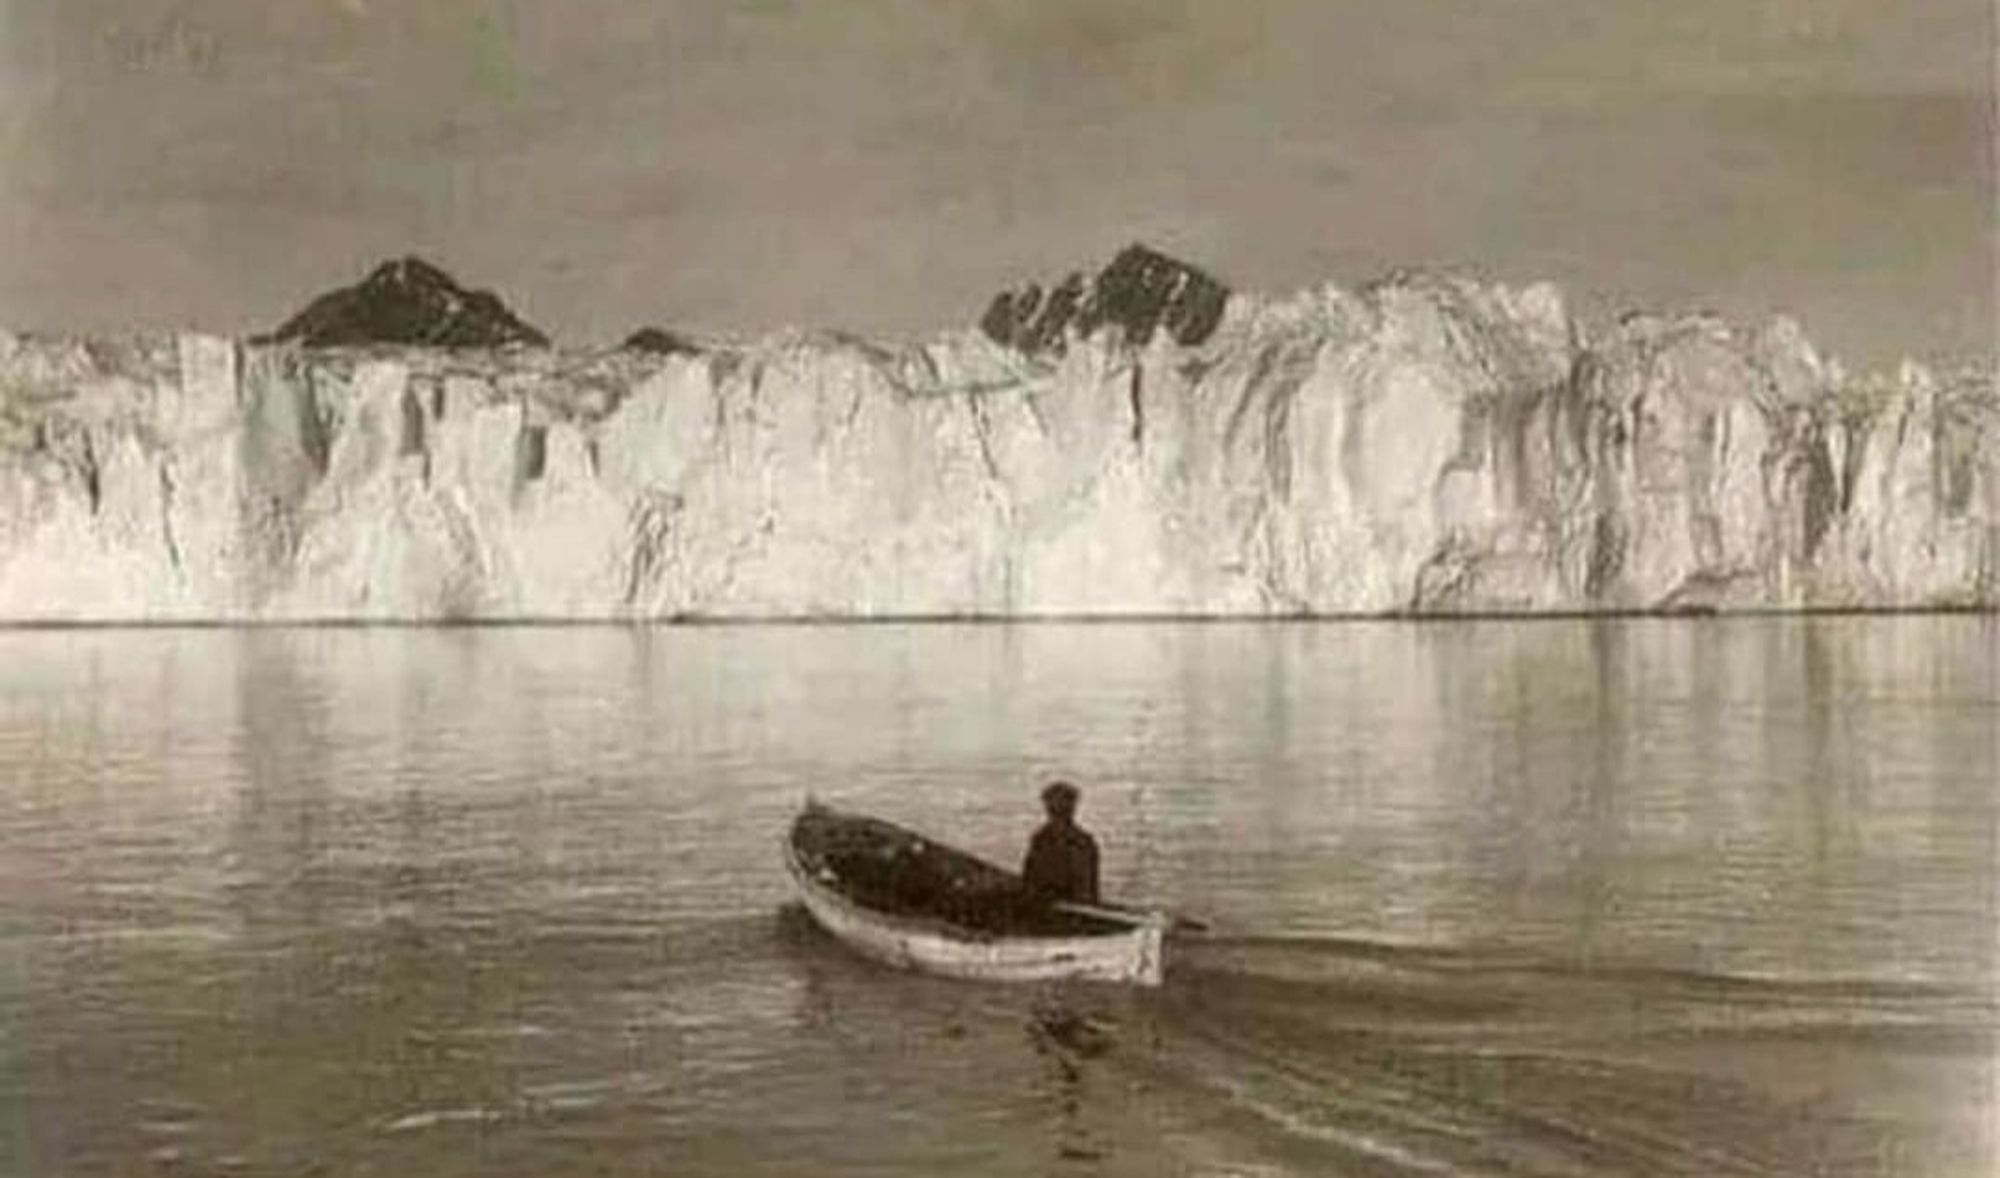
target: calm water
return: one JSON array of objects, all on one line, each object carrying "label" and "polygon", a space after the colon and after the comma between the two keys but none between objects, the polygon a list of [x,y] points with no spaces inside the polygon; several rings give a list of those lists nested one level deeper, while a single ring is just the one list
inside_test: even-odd
[{"label": "calm water", "polygon": [[[21,631],[0,633],[0,1172],[25,1175],[226,1174],[1986,1174],[1993,1170],[2000,618],[1912,617],[1416,624],[453,630]],[[807,792],[900,819],[1011,862],[1035,819],[1035,787],[1054,772],[1081,781],[1110,891],[1206,916],[1215,934],[1175,945],[1162,990],[987,988],[888,973],[850,957],[792,911],[775,842]],[[1055,1010],[1089,1019],[1094,1036],[1050,1035]]]}]

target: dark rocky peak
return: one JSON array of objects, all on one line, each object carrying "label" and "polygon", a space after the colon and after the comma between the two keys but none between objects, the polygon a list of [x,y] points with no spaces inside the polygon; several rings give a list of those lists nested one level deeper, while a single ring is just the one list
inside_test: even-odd
[{"label": "dark rocky peak", "polygon": [[1036,283],[997,295],[980,320],[981,329],[994,341],[1029,354],[1062,353],[1071,334],[1085,338],[1108,326],[1119,330],[1126,345],[1143,347],[1163,327],[1177,344],[1190,347],[1206,340],[1220,323],[1230,292],[1226,286],[1195,267],[1138,243],[1124,249],[1092,279],[1075,272],[1046,293]]},{"label": "dark rocky peak", "polygon": [[416,345],[449,348],[487,348],[513,345],[548,346],[547,336],[515,315],[492,291],[465,289],[439,268],[415,256],[382,263],[360,283],[323,294],[274,331],[252,342],[297,342],[309,347],[333,347],[378,344]]},{"label": "dark rocky peak", "polygon": [[679,354],[697,354],[703,350],[701,346],[689,338],[658,327],[646,326],[635,331],[622,342],[621,349],[644,352],[664,356]]}]

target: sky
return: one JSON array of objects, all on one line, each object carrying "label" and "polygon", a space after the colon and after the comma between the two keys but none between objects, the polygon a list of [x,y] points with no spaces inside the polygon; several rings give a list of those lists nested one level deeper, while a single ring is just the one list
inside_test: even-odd
[{"label": "sky", "polygon": [[1829,350],[1864,364],[1992,353],[1995,340],[1993,6],[1985,0],[573,0],[0,0],[0,324],[20,331],[260,330],[388,257],[418,252],[567,342],[613,341],[641,323],[734,334],[799,324],[906,337],[974,322],[994,290],[1101,264],[1129,240],[1148,241],[1243,289],[1360,283],[1401,267],[1448,268],[1515,283],[1554,280],[1584,309],[1716,310],[1749,320],[1790,312]]}]

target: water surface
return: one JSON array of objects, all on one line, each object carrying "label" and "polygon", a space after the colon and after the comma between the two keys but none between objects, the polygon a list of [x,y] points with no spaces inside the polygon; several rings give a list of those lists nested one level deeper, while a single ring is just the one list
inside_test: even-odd
[{"label": "water surface", "polygon": [[[0,633],[0,1165],[4,1173],[657,1174],[1982,1174],[1993,1172],[2000,618],[1959,616],[1348,624],[18,631]],[[1012,863],[1035,819],[1035,788],[1053,773],[1081,782],[1111,892],[1199,913],[1216,932],[1175,945],[1162,990],[976,987],[890,973],[848,956],[792,911],[775,841],[807,793],[893,817]]]}]

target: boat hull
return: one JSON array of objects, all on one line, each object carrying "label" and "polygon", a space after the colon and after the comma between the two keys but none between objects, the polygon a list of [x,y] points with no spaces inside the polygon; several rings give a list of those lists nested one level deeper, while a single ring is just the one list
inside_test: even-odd
[{"label": "boat hull", "polygon": [[969,930],[940,920],[889,913],[857,903],[801,854],[794,836],[784,840],[785,859],[807,911],[822,928],[858,954],[895,967],[956,979],[1007,982],[1084,980],[1154,986],[1163,981],[1164,919],[1150,915],[1135,916],[1129,928],[1080,936],[1006,935]]}]

